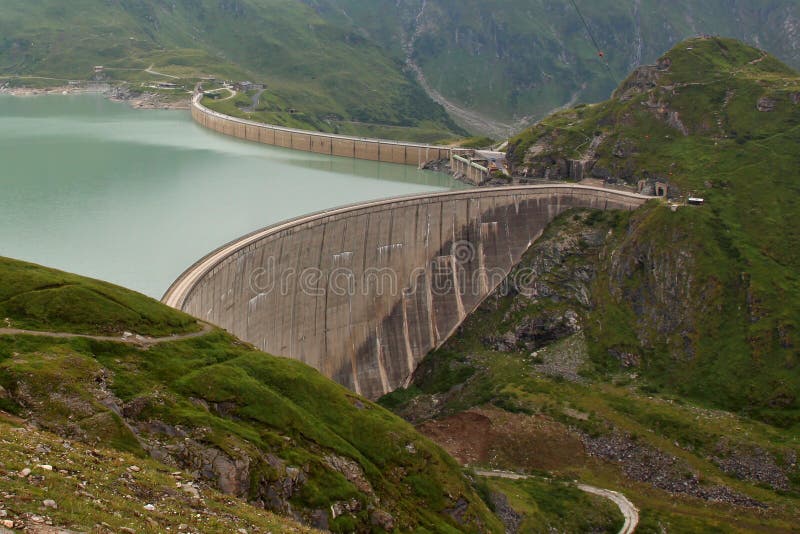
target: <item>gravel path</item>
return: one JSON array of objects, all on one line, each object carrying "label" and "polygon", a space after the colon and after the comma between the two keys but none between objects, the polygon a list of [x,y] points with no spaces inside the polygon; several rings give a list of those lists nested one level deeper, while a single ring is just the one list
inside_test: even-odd
[{"label": "gravel path", "polygon": [[42,337],[69,339],[78,338],[125,343],[146,347],[152,346],[161,343],[179,341],[201,337],[212,331],[214,327],[208,324],[201,323],[202,329],[198,332],[154,338],[143,336],[137,334],[127,333],[117,336],[102,336],[57,332],[38,331],[8,328],[0,328],[0,336],[7,335],[24,335]]},{"label": "gravel path", "polygon": [[[638,511],[634,504],[621,493],[614,491],[595,487],[583,484],[578,484],[577,488],[585,492],[609,499],[617,505],[624,517],[625,521],[619,534],[630,534],[634,533],[638,525],[639,519]],[[485,477],[503,478],[514,480],[522,480],[534,477],[526,475],[505,471],[491,470],[482,470],[478,469],[474,471],[478,476]]]},{"label": "gravel path", "polygon": [[252,105],[241,109],[246,112],[255,112],[258,105],[261,97],[265,91],[264,89],[257,91],[257,93],[251,97]]},{"label": "gravel path", "polygon": [[146,69],[145,68],[145,72],[152,75],[166,77],[173,79],[181,79],[177,76],[163,73],[153,70],[153,65],[149,65],[151,66]]}]

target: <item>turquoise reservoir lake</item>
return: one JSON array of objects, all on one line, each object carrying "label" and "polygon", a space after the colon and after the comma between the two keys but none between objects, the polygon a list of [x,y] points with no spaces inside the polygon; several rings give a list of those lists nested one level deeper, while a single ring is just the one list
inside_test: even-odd
[{"label": "turquoise reservoir lake", "polygon": [[95,95],[18,97],[0,95],[0,254],[110,281],[158,298],[184,269],[218,246],[251,231],[296,216],[344,204],[412,193],[439,191],[458,187],[449,176],[405,166],[322,156],[239,141],[205,130],[193,123],[187,111],[140,111]]}]

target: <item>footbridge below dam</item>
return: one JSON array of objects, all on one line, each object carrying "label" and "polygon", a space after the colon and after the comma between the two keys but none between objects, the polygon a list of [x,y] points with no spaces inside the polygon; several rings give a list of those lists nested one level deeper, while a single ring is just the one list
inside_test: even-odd
[{"label": "footbridge below dam", "polygon": [[634,210],[650,198],[622,191],[567,184],[487,188],[403,197],[332,209],[284,222],[250,234],[225,245],[197,262],[175,281],[162,299],[165,303],[225,329],[266,352],[303,361],[350,389],[372,399],[405,385],[424,356],[447,340],[466,317],[500,284],[554,217],[572,208]]}]

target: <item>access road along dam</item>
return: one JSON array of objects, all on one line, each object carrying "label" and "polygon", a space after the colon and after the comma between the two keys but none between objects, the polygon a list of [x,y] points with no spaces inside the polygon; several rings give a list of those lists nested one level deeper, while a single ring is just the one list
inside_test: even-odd
[{"label": "access road along dam", "polygon": [[260,230],[225,245],[197,262],[175,281],[162,299],[166,304],[221,327],[266,352],[300,360],[357,393],[373,400],[406,384],[425,355],[445,342],[464,320],[503,280],[554,218],[569,209],[634,210],[650,198],[622,191],[577,185],[563,184],[484,188],[395,198],[333,209],[297,218]]}]

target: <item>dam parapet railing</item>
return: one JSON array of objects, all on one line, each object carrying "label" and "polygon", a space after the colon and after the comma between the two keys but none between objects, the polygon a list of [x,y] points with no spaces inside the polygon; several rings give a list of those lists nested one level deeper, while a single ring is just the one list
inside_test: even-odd
[{"label": "dam parapet railing", "polygon": [[573,184],[484,188],[392,198],[326,210],[273,225],[230,242],[201,259],[180,276],[162,298],[166,304],[221,327],[266,352],[303,361],[348,388],[373,400],[405,384],[426,354],[446,341],[466,317],[507,278],[527,250],[556,216],[572,208],[634,210],[651,198],[635,193]]},{"label": "dam parapet railing", "polygon": [[452,155],[471,152],[469,150],[450,147],[380,139],[356,137],[290,128],[237,118],[214,111],[202,105],[203,92],[198,92],[193,96],[191,110],[193,119],[200,125],[223,134],[259,143],[331,156],[337,156],[396,164],[414,165],[420,168],[433,161],[450,160]]}]

